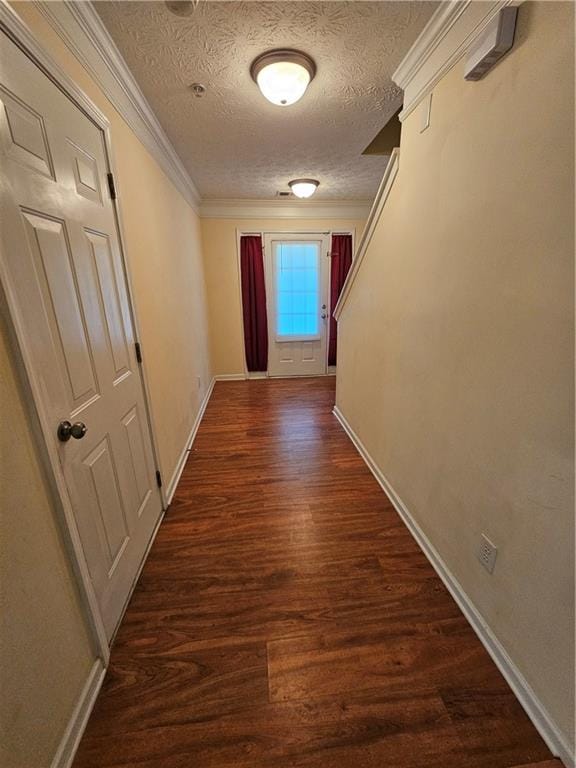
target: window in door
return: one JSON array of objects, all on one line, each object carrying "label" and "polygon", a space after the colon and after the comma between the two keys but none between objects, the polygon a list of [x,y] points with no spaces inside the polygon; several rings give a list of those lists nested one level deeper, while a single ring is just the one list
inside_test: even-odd
[{"label": "window in door", "polygon": [[318,242],[296,242],[276,242],[274,250],[275,329],[276,341],[314,340],[320,338],[320,248]]}]

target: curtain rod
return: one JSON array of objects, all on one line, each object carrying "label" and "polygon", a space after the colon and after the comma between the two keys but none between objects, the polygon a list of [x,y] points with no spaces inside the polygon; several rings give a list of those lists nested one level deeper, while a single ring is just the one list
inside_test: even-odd
[{"label": "curtain rod", "polygon": [[310,230],[306,231],[284,230],[265,230],[261,232],[246,232],[242,231],[240,236],[251,236],[267,234],[295,235],[327,235],[331,233],[327,231]]},{"label": "curtain rod", "polygon": [[266,231],[250,232],[241,231],[240,236],[262,236],[263,234],[302,235],[312,235],[316,234],[327,235],[331,234],[336,235],[345,235],[352,234],[351,231],[345,231],[341,232],[337,231],[325,231],[311,230],[305,231],[283,230],[264,230]]}]

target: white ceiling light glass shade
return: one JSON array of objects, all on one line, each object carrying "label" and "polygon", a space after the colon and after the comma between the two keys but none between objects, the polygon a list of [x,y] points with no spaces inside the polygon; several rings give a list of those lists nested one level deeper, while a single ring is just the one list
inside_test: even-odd
[{"label": "white ceiling light glass shade", "polygon": [[294,195],[300,198],[309,198],[314,194],[319,185],[319,181],[312,179],[297,179],[289,182],[289,185]]},{"label": "white ceiling light glass shade", "polygon": [[295,103],[303,96],[309,84],[316,74],[316,67],[314,61],[307,55],[299,51],[288,49],[280,49],[267,52],[258,57],[251,65],[251,76],[258,85],[263,95],[272,103],[281,106],[287,106]]}]

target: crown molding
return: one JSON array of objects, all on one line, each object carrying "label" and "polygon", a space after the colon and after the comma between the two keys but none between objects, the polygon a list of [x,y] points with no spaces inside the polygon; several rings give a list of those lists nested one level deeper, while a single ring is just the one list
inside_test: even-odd
[{"label": "crown molding", "polygon": [[287,200],[262,200],[223,199],[219,200],[202,200],[200,207],[200,214],[201,218],[234,219],[361,219],[367,218],[372,200],[357,200],[353,201],[339,200],[310,200],[302,201],[293,199]]},{"label": "crown molding", "polygon": [[511,5],[519,5],[523,0],[486,0],[482,2],[471,0],[446,0],[441,3],[392,76],[393,81],[404,91],[404,105],[399,117],[403,121],[467,51],[471,45],[502,8]]},{"label": "crown molding", "polygon": [[0,0],[0,27],[14,43],[24,50],[56,85],[64,89],[77,105],[91,120],[104,130],[109,129],[109,120],[104,114],[87,96],[40,44],[28,26],[13,7],[9,5],[8,0]]},{"label": "crown molding", "polygon": [[199,192],[159,122],[109,33],[94,8],[92,2],[43,2],[35,0],[34,5],[47,20],[54,30],[97,83],[105,95],[193,208],[198,211],[200,200]]}]

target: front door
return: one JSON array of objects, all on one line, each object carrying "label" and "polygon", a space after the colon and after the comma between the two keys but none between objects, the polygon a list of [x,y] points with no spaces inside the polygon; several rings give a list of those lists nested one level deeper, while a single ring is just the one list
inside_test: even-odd
[{"label": "front door", "polygon": [[324,235],[270,235],[265,237],[268,308],[269,352],[268,372],[270,376],[300,376],[325,374],[327,370],[328,300],[329,263],[328,254],[328,238]]},{"label": "front door", "polygon": [[135,354],[132,322],[113,205],[107,187],[108,164],[103,132],[8,38],[1,33],[2,65],[0,76],[0,183],[1,255],[15,321],[30,373],[41,390],[43,411],[48,417],[74,512],[78,532],[108,637],[113,635],[161,512],[142,383]]}]

